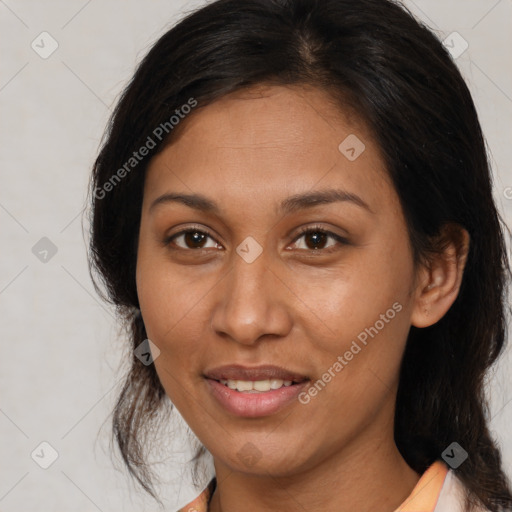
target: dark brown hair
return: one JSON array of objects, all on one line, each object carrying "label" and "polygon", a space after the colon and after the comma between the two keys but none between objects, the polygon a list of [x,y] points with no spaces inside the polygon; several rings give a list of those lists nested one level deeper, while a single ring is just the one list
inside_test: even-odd
[{"label": "dark brown hair", "polygon": [[[139,308],[135,278],[138,238],[145,171],[150,160],[172,138],[170,127],[149,155],[112,182],[112,178],[145,142],[175,111],[194,97],[200,108],[232,91],[260,83],[287,84],[310,84],[330,92],[341,108],[348,103],[371,128],[402,204],[416,264],[428,261],[429,254],[440,249],[438,236],[447,225],[462,226],[471,236],[470,249],[459,295],[447,314],[434,325],[422,329],[411,327],[401,368],[395,418],[395,441],[406,462],[420,474],[455,440],[470,454],[456,472],[468,491],[467,504],[480,502],[494,512],[512,508],[511,489],[501,466],[500,453],[488,429],[489,414],[483,379],[502,351],[506,338],[506,293],[510,274],[504,236],[504,225],[492,198],[492,177],[475,106],[462,76],[438,38],[400,5],[389,0],[217,0],[187,16],[158,40],[138,67],[113,112],[91,179],[91,232],[90,255],[91,274],[99,294],[102,288],[93,275],[95,270],[106,289],[105,298],[115,305],[129,330],[132,352],[147,337]],[[131,367],[113,414],[113,433],[130,472],[155,499],[150,470],[144,459],[148,434],[166,403],[166,396],[153,365],[145,366],[132,354]]]}]

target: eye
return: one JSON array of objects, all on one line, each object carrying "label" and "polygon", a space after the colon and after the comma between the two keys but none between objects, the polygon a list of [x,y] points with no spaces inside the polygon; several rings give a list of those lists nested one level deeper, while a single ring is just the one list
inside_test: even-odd
[{"label": "eye", "polygon": [[[172,244],[176,246],[180,249],[196,249],[218,248],[222,246],[214,241],[210,234],[200,229],[192,227],[181,231],[165,239],[164,242],[165,246]],[[206,245],[209,238],[211,241],[211,245]]]},{"label": "eye", "polygon": [[[319,226],[314,226],[300,229],[300,236],[297,237],[294,242],[301,239],[304,239],[302,244],[299,244],[298,248],[302,250],[330,252],[336,249],[336,243],[344,245],[348,245],[348,240],[337,234],[327,230]],[[328,244],[329,238],[333,243]]]},{"label": "eye", "polygon": [[[346,245],[350,242],[343,237],[325,229],[319,226],[301,228],[299,236],[293,240],[299,250],[330,252],[336,249],[336,243]],[[199,250],[211,248],[220,249],[222,246],[214,240],[208,232],[198,228],[192,227],[181,231],[168,237],[164,240],[164,245],[173,245],[179,249],[188,250]],[[302,244],[296,244],[299,239],[303,239]],[[210,245],[207,244],[209,239],[211,240]]]}]

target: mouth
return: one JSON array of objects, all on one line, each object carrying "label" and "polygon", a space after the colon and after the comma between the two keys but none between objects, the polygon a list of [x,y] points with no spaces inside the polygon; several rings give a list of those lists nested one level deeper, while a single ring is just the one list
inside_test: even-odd
[{"label": "mouth", "polygon": [[216,382],[219,382],[230,389],[245,393],[260,393],[280,389],[283,387],[288,387],[295,384],[298,384],[304,381],[276,379],[269,379],[253,381],[227,379],[221,379]]},{"label": "mouth", "polygon": [[208,370],[204,374],[209,389],[217,404],[221,406],[225,411],[237,416],[252,418],[274,414],[293,402],[304,388],[310,380],[307,376],[280,367],[269,365],[250,368],[237,365],[231,365]]}]

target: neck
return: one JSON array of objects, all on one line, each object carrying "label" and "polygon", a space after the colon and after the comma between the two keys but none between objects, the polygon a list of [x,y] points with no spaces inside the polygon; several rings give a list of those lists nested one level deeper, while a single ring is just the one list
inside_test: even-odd
[{"label": "neck", "polygon": [[421,476],[408,466],[395,445],[391,428],[385,439],[374,432],[369,432],[358,439],[357,444],[352,443],[349,449],[341,450],[315,466],[301,472],[284,476],[274,476],[267,472],[263,474],[249,474],[234,470],[217,460],[214,461],[217,480],[217,487],[212,498],[209,510],[213,512],[238,512],[242,503],[245,512],[275,511],[286,512],[301,510],[320,510],[326,512],[390,512],[395,510],[409,495]]}]

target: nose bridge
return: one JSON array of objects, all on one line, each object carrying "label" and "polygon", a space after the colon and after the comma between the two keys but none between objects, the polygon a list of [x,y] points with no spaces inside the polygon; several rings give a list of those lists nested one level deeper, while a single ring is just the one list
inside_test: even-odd
[{"label": "nose bridge", "polygon": [[236,253],[232,254],[231,270],[227,275],[212,313],[212,327],[217,333],[227,335],[235,341],[245,344],[252,344],[264,334],[285,335],[291,327],[289,313],[285,308],[284,298],[278,289],[279,285],[270,268],[272,259],[263,251],[258,251],[256,246],[250,241],[244,241],[238,247]]}]

